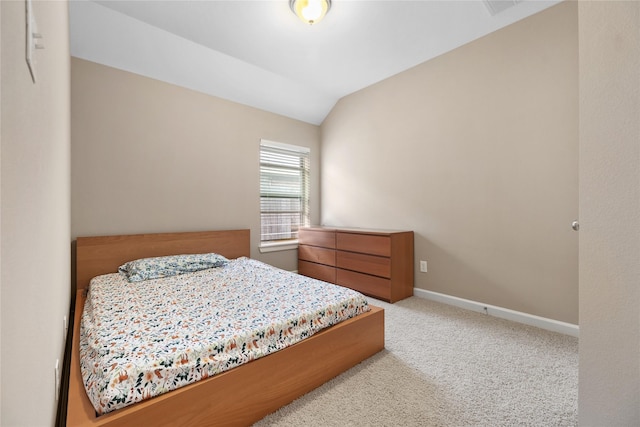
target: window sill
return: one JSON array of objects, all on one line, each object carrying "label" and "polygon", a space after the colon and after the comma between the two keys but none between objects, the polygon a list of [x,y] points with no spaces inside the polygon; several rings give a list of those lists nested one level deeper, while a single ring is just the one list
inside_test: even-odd
[{"label": "window sill", "polygon": [[298,240],[286,240],[288,241],[274,242],[268,242],[259,244],[259,249],[260,253],[267,253],[272,252],[289,250],[293,250],[298,248]]}]

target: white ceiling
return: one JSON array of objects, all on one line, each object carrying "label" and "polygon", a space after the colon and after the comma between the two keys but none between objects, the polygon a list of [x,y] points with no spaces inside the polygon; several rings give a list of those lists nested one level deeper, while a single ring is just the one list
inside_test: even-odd
[{"label": "white ceiling", "polygon": [[524,0],[497,1],[507,9],[492,15],[483,1],[434,0],[392,1],[368,0],[333,0],[332,8],[323,21],[313,26],[304,25],[289,10],[289,0],[230,1],[72,0],[70,4],[70,24],[71,52],[73,56],[146,76],[314,124],[320,124],[340,98],[421,63],[558,3],[560,1]]}]

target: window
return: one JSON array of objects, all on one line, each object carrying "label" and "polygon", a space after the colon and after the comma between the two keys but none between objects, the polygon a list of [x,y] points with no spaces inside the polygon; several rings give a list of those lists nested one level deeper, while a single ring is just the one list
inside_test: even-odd
[{"label": "window", "polygon": [[260,145],[260,197],[261,219],[261,243],[277,243],[297,239],[299,226],[309,226],[309,148],[261,140]]}]

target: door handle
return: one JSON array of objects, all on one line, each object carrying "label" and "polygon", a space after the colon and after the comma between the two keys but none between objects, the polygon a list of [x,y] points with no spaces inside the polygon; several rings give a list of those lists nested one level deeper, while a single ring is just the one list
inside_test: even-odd
[{"label": "door handle", "polygon": [[578,220],[574,220],[571,224],[572,229],[575,231],[579,231],[580,226]]}]

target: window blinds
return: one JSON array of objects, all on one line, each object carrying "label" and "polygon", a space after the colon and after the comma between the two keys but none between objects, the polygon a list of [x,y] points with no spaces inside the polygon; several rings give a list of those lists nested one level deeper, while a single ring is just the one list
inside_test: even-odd
[{"label": "window blinds", "polygon": [[262,140],[260,144],[260,178],[261,242],[296,239],[298,228],[309,224],[309,148]]}]

